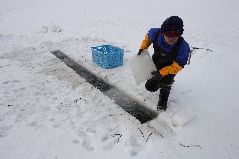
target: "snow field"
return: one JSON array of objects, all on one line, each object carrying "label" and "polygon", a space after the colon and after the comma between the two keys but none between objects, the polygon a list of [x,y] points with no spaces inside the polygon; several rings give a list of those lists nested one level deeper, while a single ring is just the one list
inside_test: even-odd
[{"label": "snow field", "polygon": [[[193,1],[187,0],[183,2],[174,0],[166,1],[133,1],[83,0],[54,0],[49,2],[42,0],[23,0],[21,3],[15,0],[1,0],[0,4],[0,155],[7,159],[14,158],[51,158],[55,159],[76,158],[130,158],[193,158],[197,159],[226,158],[238,158],[239,141],[238,134],[238,117],[239,89],[237,83],[239,79],[238,72],[238,40],[239,34],[238,22],[235,15],[238,15],[238,2],[234,0],[224,1]],[[162,21],[170,15],[178,15],[183,18],[185,26],[184,38],[188,41],[191,47],[197,47],[202,49],[194,50],[190,65],[185,67],[177,76],[170,97],[168,110],[160,114],[157,119],[142,125],[94,88],[77,75],[51,54],[52,50],[59,49],[93,72],[144,103],[153,110],[158,100],[158,92],[152,93],[145,91],[143,83],[137,87],[134,81],[128,62],[129,58],[135,55],[142,39],[150,27],[160,27]],[[111,44],[125,49],[124,66],[107,71],[93,64],[91,60],[90,46],[97,46],[103,44]],[[148,50],[152,55],[152,47]]]}]

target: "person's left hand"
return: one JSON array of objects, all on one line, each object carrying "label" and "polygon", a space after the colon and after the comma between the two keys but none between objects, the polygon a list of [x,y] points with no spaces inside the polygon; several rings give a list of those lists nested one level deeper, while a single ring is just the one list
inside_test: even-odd
[{"label": "person's left hand", "polygon": [[138,53],[137,54],[137,55],[141,55],[141,54],[143,50],[144,49],[139,49]]}]

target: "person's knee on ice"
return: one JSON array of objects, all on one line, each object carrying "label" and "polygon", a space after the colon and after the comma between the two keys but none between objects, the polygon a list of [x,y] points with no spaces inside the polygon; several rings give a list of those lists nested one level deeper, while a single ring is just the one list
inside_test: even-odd
[{"label": "person's knee on ice", "polygon": [[146,90],[150,91],[151,92],[156,92],[160,87],[160,80],[158,78],[154,77],[150,78],[152,79],[147,80],[145,86]]},{"label": "person's knee on ice", "polygon": [[154,71],[150,73],[154,76],[150,79],[148,81],[147,79],[145,86],[146,90],[151,91],[149,92],[154,92],[158,90],[160,87],[160,81],[162,77],[159,72],[160,71]]},{"label": "person's knee on ice", "polygon": [[167,106],[167,103],[171,88],[173,81],[174,83],[174,78],[177,73],[182,70],[187,63],[188,57],[189,57],[190,49],[188,44],[181,35],[182,35],[184,30],[183,27],[183,23],[182,19],[177,16],[171,16],[164,21],[160,28],[151,28],[145,36],[145,37],[141,44],[139,51],[137,55],[139,55],[153,43],[154,53],[152,57],[154,63],[159,73],[162,78],[157,78],[154,76],[146,82],[145,87],[148,91],[154,92],[161,88],[160,91],[159,100],[157,108],[158,109],[166,110]]}]

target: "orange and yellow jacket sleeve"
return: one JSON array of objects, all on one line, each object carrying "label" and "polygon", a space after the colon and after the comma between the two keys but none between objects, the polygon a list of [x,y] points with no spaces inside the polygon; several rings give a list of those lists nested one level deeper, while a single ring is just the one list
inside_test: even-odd
[{"label": "orange and yellow jacket sleeve", "polygon": [[146,34],[144,39],[141,43],[140,49],[144,50],[149,48],[148,47],[152,44],[151,43],[149,39],[148,34]]},{"label": "orange and yellow jacket sleeve", "polygon": [[163,77],[170,74],[176,74],[183,69],[177,62],[173,61],[173,64],[170,65],[165,67],[160,70],[160,73]]}]

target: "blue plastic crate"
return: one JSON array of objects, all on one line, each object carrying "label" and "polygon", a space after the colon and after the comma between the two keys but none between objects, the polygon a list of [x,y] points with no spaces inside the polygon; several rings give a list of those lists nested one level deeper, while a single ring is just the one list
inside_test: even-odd
[{"label": "blue plastic crate", "polygon": [[107,69],[112,68],[123,65],[123,60],[124,50],[120,48],[109,45],[100,45],[102,46],[92,47],[91,48],[92,52],[92,56],[93,62],[97,64],[102,67]]}]

